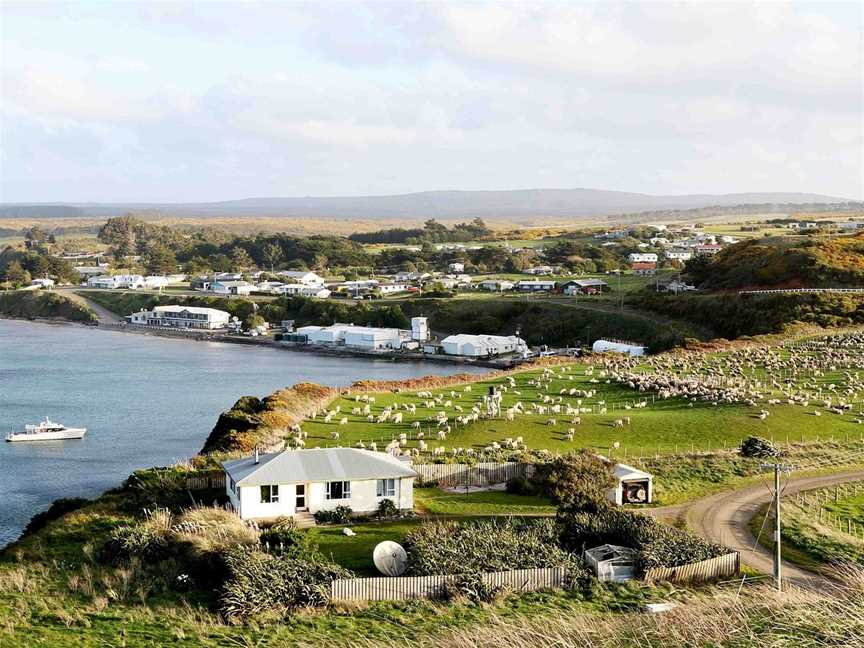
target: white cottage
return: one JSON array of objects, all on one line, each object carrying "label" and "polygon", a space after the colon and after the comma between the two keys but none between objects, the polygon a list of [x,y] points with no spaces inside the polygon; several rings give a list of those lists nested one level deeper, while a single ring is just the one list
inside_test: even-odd
[{"label": "white cottage", "polygon": [[288,450],[276,453],[255,455],[222,463],[226,478],[226,491],[231,505],[242,519],[269,520],[283,516],[290,517],[348,506],[356,513],[370,513],[377,510],[382,499],[391,499],[399,510],[413,510],[413,481],[417,475],[409,464],[389,454],[351,448],[316,448],[304,450]]}]

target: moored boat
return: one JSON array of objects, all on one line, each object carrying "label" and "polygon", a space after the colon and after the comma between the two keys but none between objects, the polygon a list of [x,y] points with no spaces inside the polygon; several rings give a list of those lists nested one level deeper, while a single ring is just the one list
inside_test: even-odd
[{"label": "moored boat", "polygon": [[6,442],[45,441],[77,439],[82,439],[86,432],[86,428],[69,428],[62,424],[50,421],[47,416],[43,421],[35,425],[30,424],[26,425],[23,432],[12,432],[5,437]]}]

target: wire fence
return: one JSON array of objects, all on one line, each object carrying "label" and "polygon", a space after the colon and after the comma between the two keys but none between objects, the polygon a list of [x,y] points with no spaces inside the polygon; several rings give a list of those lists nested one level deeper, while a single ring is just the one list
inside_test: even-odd
[{"label": "wire fence", "polygon": [[864,524],[851,518],[838,513],[825,506],[830,502],[837,502],[864,494],[864,481],[847,483],[827,488],[799,492],[794,497],[794,504],[821,524],[860,539],[864,543]]}]

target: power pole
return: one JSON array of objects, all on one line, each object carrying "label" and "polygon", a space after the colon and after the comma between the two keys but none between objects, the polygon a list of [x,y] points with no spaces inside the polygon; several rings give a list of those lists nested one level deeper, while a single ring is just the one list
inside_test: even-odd
[{"label": "power pole", "polygon": [[770,464],[761,464],[762,469],[773,469],[774,473],[774,515],[775,519],[774,532],[774,550],[773,573],[775,589],[782,592],[781,553],[781,497],[780,478],[782,470],[791,471],[793,466],[779,463]]}]

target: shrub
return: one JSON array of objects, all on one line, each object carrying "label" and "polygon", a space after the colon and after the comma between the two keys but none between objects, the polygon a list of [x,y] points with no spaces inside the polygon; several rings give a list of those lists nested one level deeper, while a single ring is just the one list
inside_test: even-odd
[{"label": "shrub", "polygon": [[449,600],[456,600],[464,598],[474,603],[491,603],[503,597],[509,589],[504,586],[494,586],[484,581],[479,573],[472,572],[461,575],[456,579],[445,584],[442,597]]},{"label": "shrub", "polygon": [[391,499],[385,498],[380,501],[376,514],[376,517],[383,519],[398,517],[400,514],[399,510]]},{"label": "shrub", "polygon": [[559,547],[559,529],[554,520],[548,518],[531,520],[515,518],[493,519],[458,523],[451,521],[424,523],[406,537],[404,543],[409,558],[407,571],[412,575],[461,574],[473,571],[503,571],[515,569],[565,566],[578,573],[584,569],[580,559]]},{"label": "shrub", "polygon": [[139,558],[149,561],[160,559],[166,557],[173,520],[172,514],[163,508],[145,512],[145,518],[141,521],[131,525],[125,525],[117,528],[102,548],[101,559],[108,562],[118,562],[135,558]]},{"label": "shrub", "polygon": [[517,495],[531,495],[535,494],[535,489],[532,483],[527,479],[523,477],[512,477],[506,481],[506,492]]},{"label": "shrub", "polygon": [[22,534],[24,536],[37,532],[46,526],[51,522],[61,517],[70,512],[80,509],[90,501],[82,498],[61,498],[54,501],[47,510],[35,514],[28,523]]},{"label": "shrub", "polygon": [[339,566],[325,561],[318,555],[298,557],[277,556],[255,549],[238,548],[227,551],[224,558],[228,571],[227,579],[221,591],[219,606],[222,613],[230,618],[243,618],[269,613],[282,616],[297,608],[321,606],[328,602],[331,581],[340,578],[350,578],[354,574]]},{"label": "shrub", "polygon": [[323,510],[315,512],[314,517],[317,524],[346,524],[351,521],[353,514],[353,510],[348,506],[341,505],[332,510]]},{"label": "shrub", "polygon": [[779,450],[767,439],[761,437],[751,436],[742,441],[739,451],[743,457],[754,458],[766,458],[775,457],[780,454]]},{"label": "shrub", "polygon": [[280,518],[270,527],[262,531],[258,539],[267,551],[283,554],[290,554],[307,553],[314,549],[307,533],[297,527],[296,522],[290,518]]},{"label": "shrub", "polygon": [[559,457],[546,464],[539,464],[532,479],[542,493],[551,499],[554,503],[592,511],[606,509],[610,504],[606,496],[608,489],[614,487],[617,483],[612,473],[612,465],[589,451],[584,450]]},{"label": "shrub", "polygon": [[579,551],[607,543],[630,547],[638,550],[637,569],[642,572],[650,567],[673,567],[709,559],[729,553],[730,549],[722,545],[708,542],[688,532],[663,524],[648,516],[624,510],[610,509],[594,512],[588,512],[572,507],[559,508],[558,518],[563,527],[562,542],[566,548]]}]

